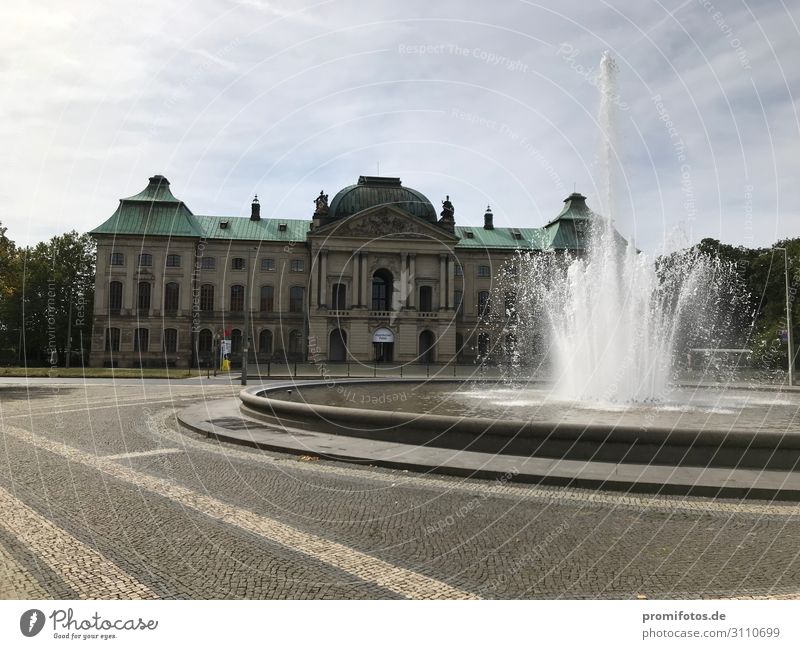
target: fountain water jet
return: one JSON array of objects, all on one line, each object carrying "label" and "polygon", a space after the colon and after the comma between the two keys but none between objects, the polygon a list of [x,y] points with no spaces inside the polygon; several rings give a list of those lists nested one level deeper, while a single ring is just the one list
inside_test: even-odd
[{"label": "fountain water jet", "polygon": [[675,364],[677,344],[709,331],[708,324],[716,322],[731,273],[717,261],[692,249],[662,258],[657,265],[623,238],[614,227],[616,138],[615,129],[616,65],[607,51],[602,57],[599,76],[601,145],[597,175],[606,217],[587,209],[584,198],[577,193],[566,199],[584,218],[571,220],[577,237],[585,242],[585,255],[571,258],[552,253],[531,255],[521,263],[522,282],[513,277],[516,317],[510,326],[516,359],[525,356],[523,349],[534,348],[543,327],[547,332],[546,338],[556,397],[565,400],[626,403],[662,401],[669,390]]}]

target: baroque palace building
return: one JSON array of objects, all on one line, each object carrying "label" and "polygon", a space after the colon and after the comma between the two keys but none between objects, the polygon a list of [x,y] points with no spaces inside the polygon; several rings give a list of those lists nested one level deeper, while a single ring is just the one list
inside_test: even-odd
[{"label": "baroque palace building", "polygon": [[438,216],[431,201],[396,178],[365,176],[337,193],[331,201],[321,192],[311,219],[261,218],[258,197],[253,200],[250,217],[197,215],[172,194],[167,179],[156,174],[141,193],[121,200],[113,215],[90,233],[97,241],[96,285],[90,365],[95,366],[206,366],[229,346],[232,364],[240,363],[246,343],[243,332],[250,326],[249,361],[259,363],[279,361],[418,363],[470,363],[485,355],[494,342],[481,321],[490,308],[490,296],[497,271],[520,251],[563,250],[582,251],[586,221],[590,214],[585,197],[575,192],[566,199],[563,211],[542,228],[494,228],[492,211],[487,207],[482,228],[456,226],[453,205],[447,197]]}]

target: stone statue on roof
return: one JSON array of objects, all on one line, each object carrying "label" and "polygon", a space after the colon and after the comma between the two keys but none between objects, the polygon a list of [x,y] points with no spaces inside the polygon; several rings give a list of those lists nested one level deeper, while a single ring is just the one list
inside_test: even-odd
[{"label": "stone statue on roof", "polygon": [[328,195],[321,189],[319,196],[314,200],[315,206],[315,215],[327,215],[329,210],[328,199]]}]

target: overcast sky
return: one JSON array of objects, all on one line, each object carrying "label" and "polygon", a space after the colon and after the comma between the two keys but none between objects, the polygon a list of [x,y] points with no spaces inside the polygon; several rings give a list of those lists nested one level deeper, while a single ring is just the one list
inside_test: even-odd
[{"label": "overcast sky", "polygon": [[265,0],[6,3],[0,9],[4,34],[0,48],[1,220],[17,243],[33,243],[69,229],[89,230],[112,214],[119,198],[139,192],[155,172],[168,176],[173,190],[196,214],[245,215],[256,191],[265,217],[311,218],[314,198],[322,188],[331,196],[363,174],[391,175],[426,194],[437,207],[449,193],[460,225],[479,225],[487,203],[492,205],[497,226],[539,227],[557,214],[566,195],[576,188],[597,208],[598,92],[594,75],[602,52],[609,49],[619,65],[618,148],[622,185],[615,216],[620,230],[654,253],[679,230],[692,242],[708,236],[746,245],[769,245],[781,237],[800,236],[800,64],[800,3],[703,0],[592,2],[574,0],[540,3],[513,0],[435,2],[431,0],[287,2]]}]

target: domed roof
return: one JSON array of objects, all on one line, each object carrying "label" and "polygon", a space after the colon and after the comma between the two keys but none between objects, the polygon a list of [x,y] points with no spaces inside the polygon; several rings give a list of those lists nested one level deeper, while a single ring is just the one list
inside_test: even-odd
[{"label": "domed roof", "polygon": [[392,205],[400,209],[425,220],[431,223],[437,223],[437,215],[432,203],[421,193],[413,189],[403,186],[399,178],[368,176],[360,176],[357,184],[346,187],[338,192],[331,201],[329,211],[329,219],[333,220],[347,217],[372,207],[383,205]]}]

